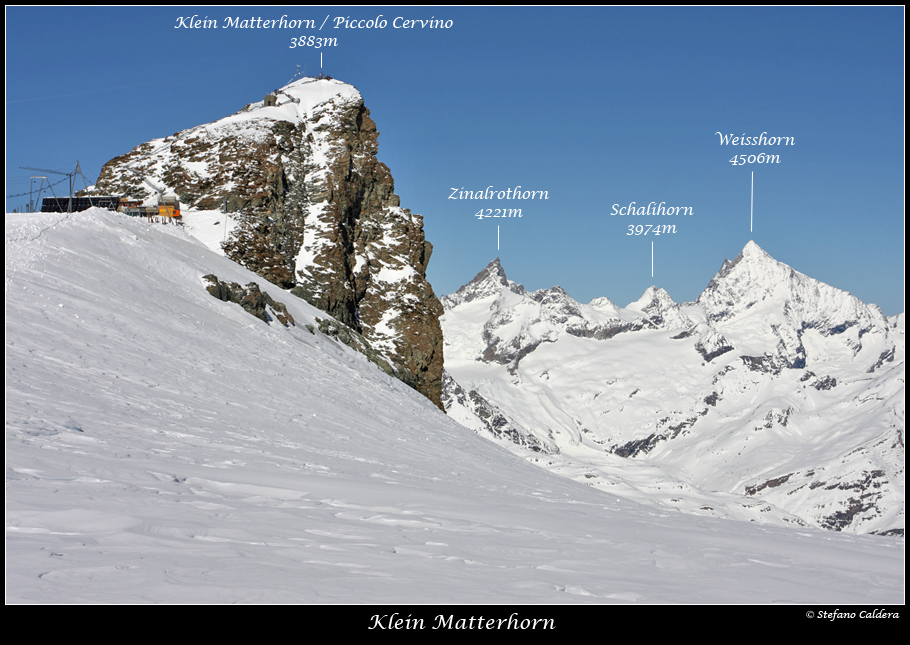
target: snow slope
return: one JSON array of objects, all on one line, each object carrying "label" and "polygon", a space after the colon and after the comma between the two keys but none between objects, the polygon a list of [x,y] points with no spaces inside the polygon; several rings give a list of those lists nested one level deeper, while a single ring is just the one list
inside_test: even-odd
[{"label": "snow slope", "polygon": [[[179,227],[157,225],[96,209],[76,214],[6,215],[6,602],[408,602],[469,603],[739,602],[902,603],[904,596],[903,542],[893,538],[834,534],[810,528],[795,530],[701,517],[639,505],[543,471],[456,424],[415,391],[379,371],[359,354],[306,327],[325,315],[206,248]],[[243,284],[255,281],[294,316],[296,326],[262,322],[235,304],[214,299],[203,287],[206,273]]]}]

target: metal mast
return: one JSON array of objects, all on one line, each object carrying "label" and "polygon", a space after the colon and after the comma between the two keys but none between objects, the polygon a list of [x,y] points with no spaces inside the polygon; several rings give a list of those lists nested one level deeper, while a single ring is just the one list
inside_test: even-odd
[{"label": "metal mast", "polygon": [[29,167],[20,167],[21,169],[25,169],[68,176],[70,188],[69,195],[69,199],[67,211],[68,213],[72,212],[74,194],[75,180],[75,176],[78,175],[82,177],[84,188],[88,188],[87,182],[82,171],[79,161],[77,161],[75,170],[73,172],[69,173],[53,170]]}]

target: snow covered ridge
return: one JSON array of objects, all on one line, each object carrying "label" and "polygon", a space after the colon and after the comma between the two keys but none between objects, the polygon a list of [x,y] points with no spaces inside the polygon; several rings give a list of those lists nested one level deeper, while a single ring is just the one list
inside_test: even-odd
[{"label": "snow covered ridge", "polygon": [[581,305],[558,287],[532,292],[509,280],[497,259],[454,294],[443,297],[447,388],[443,398],[449,416],[553,471],[636,500],[693,513],[784,525],[813,526],[839,531],[903,535],[904,523],[904,314],[887,319],[878,308],[774,260],[752,241],[733,261],[728,260],[694,303],[676,304],[665,291],[651,286],[639,300],[622,309],[603,297]]},{"label": "snow covered ridge", "polygon": [[[438,320],[443,311],[425,275],[433,246],[425,239],[422,217],[401,206],[390,170],[377,159],[379,133],[357,88],[333,79],[302,78],[276,89],[232,115],[139,145],[132,152],[105,163],[94,192],[149,197],[149,187],[132,169],[179,196],[186,221],[204,239],[238,263],[323,310],[364,338],[375,350],[388,356],[402,379],[440,406],[442,371],[442,336]],[[230,214],[229,234],[218,237],[199,231],[195,221],[221,207],[225,200]]]},{"label": "snow covered ridge", "polygon": [[[224,196],[228,197],[229,211],[237,211],[245,202],[266,197],[269,176],[280,165],[287,164],[291,145],[287,138],[292,128],[316,120],[342,106],[363,103],[357,88],[336,80],[320,80],[304,78],[279,89],[277,106],[266,106],[262,100],[250,104],[232,115],[141,144],[129,153],[113,159],[103,167],[94,191],[98,193],[124,194],[141,198],[154,197],[154,191],[138,177],[124,169],[128,164],[170,192],[178,194],[184,207],[199,210],[221,208]],[[314,151],[313,164],[323,171],[327,159],[322,149]]]},{"label": "snow covered ridge", "polygon": [[898,540],[722,521],[641,505],[547,473],[457,425],[423,397],[326,335],[310,331],[326,314],[265,284],[261,289],[285,303],[296,325],[266,324],[236,305],[210,296],[206,274],[242,286],[262,279],[197,242],[182,229],[95,210],[73,214],[7,214],[5,222],[6,601],[16,603],[148,602],[451,603],[765,603],[903,603],[903,544]]}]

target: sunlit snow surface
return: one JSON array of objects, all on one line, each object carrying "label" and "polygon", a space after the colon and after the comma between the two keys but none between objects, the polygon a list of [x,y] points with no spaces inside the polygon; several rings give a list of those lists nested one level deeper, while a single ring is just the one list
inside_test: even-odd
[{"label": "sunlit snow surface", "polygon": [[[477,413],[475,399],[453,392],[444,397],[447,413],[454,419],[549,470],[634,501],[695,514],[786,526],[814,526],[856,533],[895,532],[904,528],[904,335],[902,318],[887,320],[877,308],[780,264],[750,241],[735,262],[728,262],[695,303],[676,305],[665,291],[650,287],[640,300],[621,310],[604,297],[581,305],[558,287],[530,293],[509,280],[497,259],[457,292],[443,297],[446,370],[462,390],[482,398],[516,429],[509,435],[490,423],[487,410]],[[583,337],[604,324],[621,330],[605,339]],[[788,366],[775,369],[748,366],[755,359]],[[623,330],[618,326],[645,318],[649,324]]]},{"label": "sunlit snow surface", "polygon": [[[332,340],[304,328],[322,313],[213,252],[179,228],[94,210],[82,213],[6,215],[6,602],[436,602],[440,603],[677,602],[903,602],[903,542],[897,539],[778,528],[694,516],[642,506],[550,474],[456,424],[423,398]],[[227,281],[255,282],[288,307],[298,325],[267,324],[205,292],[202,276],[211,273]]]}]

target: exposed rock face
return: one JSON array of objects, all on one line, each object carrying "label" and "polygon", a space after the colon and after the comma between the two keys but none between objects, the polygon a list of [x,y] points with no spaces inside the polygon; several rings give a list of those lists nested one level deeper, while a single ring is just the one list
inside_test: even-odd
[{"label": "exposed rock face", "polygon": [[541,453],[559,452],[558,450],[546,445],[525,429],[520,427],[499,409],[490,403],[475,390],[466,391],[446,373],[443,373],[443,401],[446,412],[460,423],[480,434],[486,433],[490,436],[508,441],[534,452]]},{"label": "exposed rock face", "polygon": [[392,362],[401,378],[441,407],[443,352],[439,318],[444,312],[425,276],[433,246],[424,239],[422,217],[400,207],[390,170],[376,158],[378,131],[357,89],[335,80],[300,79],[276,91],[278,105],[251,104],[232,116],[146,143],[104,165],[95,189],[96,193],[123,194],[142,199],[154,199],[155,191],[125,167],[129,164],[161,189],[179,194],[184,209],[219,209],[225,197],[237,224],[224,247],[227,256],[326,312],[359,334],[372,348]]},{"label": "exposed rock face", "polygon": [[518,295],[524,295],[526,291],[523,286],[508,280],[498,257],[497,257],[474,277],[470,282],[462,286],[453,294],[442,296],[441,301],[445,309],[449,309],[461,304],[484,298],[491,295],[496,295],[504,288]]},{"label": "exposed rock face", "polygon": [[296,325],[285,304],[273,300],[268,294],[261,291],[258,284],[254,282],[248,283],[245,288],[235,282],[229,283],[219,280],[213,273],[202,277],[207,284],[206,290],[213,296],[223,301],[239,304],[247,312],[269,324],[273,319],[277,319],[283,326]]}]

